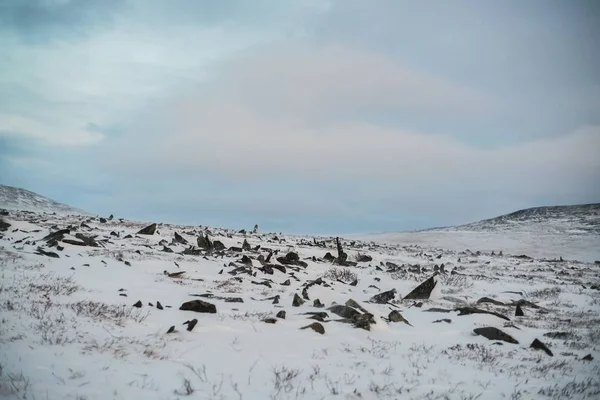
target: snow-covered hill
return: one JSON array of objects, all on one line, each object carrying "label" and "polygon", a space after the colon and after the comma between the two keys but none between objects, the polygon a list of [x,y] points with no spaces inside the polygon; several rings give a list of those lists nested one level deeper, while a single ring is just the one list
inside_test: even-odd
[{"label": "snow-covered hill", "polygon": [[469,249],[473,251],[497,252],[501,251],[512,254],[527,254],[540,258],[562,258],[592,262],[600,259],[600,204],[529,208],[498,217],[460,226],[437,228],[417,231],[395,232],[367,235],[356,235],[357,238],[396,244],[416,244],[458,250]]},{"label": "snow-covered hill", "polygon": [[0,185],[0,209],[15,210],[23,210],[37,212],[41,212],[63,214],[90,214],[86,212],[58,202],[33,192],[20,188],[4,185]]},{"label": "snow-covered hill", "polygon": [[150,225],[129,221],[74,215],[68,216],[14,212],[1,216],[0,235],[0,398],[23,399],[384,399],[594,399],[600,397],[600,266],[593,263],[542,259],[504,254],[341,240],[341,256],[334,238],[248,233],[200,226]]}]

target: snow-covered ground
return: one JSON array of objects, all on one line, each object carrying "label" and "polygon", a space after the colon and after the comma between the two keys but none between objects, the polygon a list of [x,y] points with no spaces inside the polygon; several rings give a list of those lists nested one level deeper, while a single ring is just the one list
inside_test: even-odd
[{"label": "snow-covered ground", "polygon": [[[451,236],[445,236],[444,250],[425,238],[414,246],[342,240],[349,261],[365,255],[373,259],[341,266],[323,259],[327,253],[338,256],[333,238],[300,237],[159,224],[154,235],[136,234],[146,224],[76,215],[66,216],[11,212],[2,218],[10,225],[0,236],[0,397],[25,399],[314,399],[588,399],[600,397],[600,266],[590,262],[546,260],[497,254],[504,246],[490,238],[489,252],[476,253],[476,246],[452,245]],[[362,329],[336,315],[330,308],[334,302],[341,305],[352,299],[374,316]],[[402,300],[418,285],[434,275],[443,263],[443,271],[433,278],[437,283],[428,299]],[[519,344],[487,339],[472,330],[483,327],[496,327],[517,340]],[[179,310],[183,302],[200,299],[216,306],[216,314]],[[199,250],[196,239],[205,233],[228,248],[221,251]],[[305,326],[316,322],[308,312],[323,312],[324,335]],[[369,302],[375,294],[395,289],[387,303]],[[398,311],[410,324],[385,321],[392,310]],[[553,355],[529,347],[536,338],[548,346]],[[302,298],[307,283],[305,304],[292,306],[295,293]],[[69,233],[44,240],[49,233],[70,227]],[[471,308],[502,314],[465,314]],[[536,255],[536,249],[528,247],[513,253]],[[183,322],[197,318],[196,326],[189,332]],[[347,311],[369,318],[353,304]],[[516,304],[520,304],[525,316],[515,316]],[[326,307],[314,307],[316,298]],[[284,309],[285,319],[275,316]],[[85,241],[98,247],[80,245]],[[300,255],[284,257],[290,252]]]},{"label": "snow-covered ground", "polygon": [[89,213],[69,206],[25,189],[4,185],[0,185],[0,208],[11,210],[25,210],[37,212],[55,213],[63,215],[74,214],[79,214],[90,215]]}]

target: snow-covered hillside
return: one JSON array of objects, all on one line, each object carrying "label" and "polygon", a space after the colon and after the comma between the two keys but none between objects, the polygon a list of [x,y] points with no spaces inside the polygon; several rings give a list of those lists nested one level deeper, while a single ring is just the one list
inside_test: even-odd
[{"label": "snow-covered hillside", "polygon": [[39,399],[563,399],[591,399],[600,397],[600,265],[584,262],[534,259],[526,255],[513,256],[495,253],[343,240],[341,255],[333,238],[282,236],[272,234],[239,232],[198,226],[150,225],[116,219],[8,212],[0,226],[0,398]]},{"label": "snow-covered hillside", "polygon": [[33,192],[20,188],[4,185],[0,185],[0,209],[17,210],[63,214],[90,214],[86,212],[58,202]]},{"label": "snow-covered hillside", "polygon": [[501,251],[516,255],[525,253],[540,258],[560,258],[592,262],[600,259],[600,204],[530,208],[498,217],[464,225],[416,231],[395,232],[367,235],[355,235],[356,238],[403,245],[416,244],[458,250],[469,249],[473,251]]}]

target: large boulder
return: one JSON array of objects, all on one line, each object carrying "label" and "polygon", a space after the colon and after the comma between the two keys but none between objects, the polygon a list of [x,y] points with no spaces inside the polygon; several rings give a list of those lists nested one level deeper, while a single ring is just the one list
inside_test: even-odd
[{"label": "large boulder", "polygon": [[431,294],[437,283],[436,275],[434,275],[428,279],[412,290],[409,294],[404,297],[405,300],[414,299],[412,300],[421,299],[429,299]]},{"label": "large boulder", "polygon": [[157,224],[155,223],[150,224],[152,225],[147,226],[139,231],[138,230],[137,234],[144,235],[154,235],[154,232],[155,234],[157,228]]},{"label": "large boulder", "polygon": [[504,341],[509,343],[518,344],[520,343],[511,336],[507,334],[499,329],[494,327],[484,327],[478,328],[472,330],[477,334],[482,336],[490,340]]},{"label": "large boulder", "polygon": [[179,310],[186,310],[203,313],[216,313],[217,311],[215,305],[202,300],[193,300],[184,303],[180,306]]}]

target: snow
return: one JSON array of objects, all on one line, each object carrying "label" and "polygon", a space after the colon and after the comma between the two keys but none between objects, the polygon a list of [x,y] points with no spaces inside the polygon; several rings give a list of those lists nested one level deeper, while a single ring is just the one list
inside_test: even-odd
[{"label": "snow", "polygon": [[[598,290],[591,287],[600,284],[597,266],[590,262],[528,259],[494,255],[473,246],[465,252],[464,233],[423,234],[416,246],[345,241],[343,246],[351,259],[359,253],[371,255],[374,260],[351,267],[339,267],[318,260],[328,252],[337,255],[332,238],[316,238],[326,241],[326,248],[311,246],[312,238],[284,235],[246,234],[221,229],[160,224],[154,236],[135,235],[146,224],[130,221],[101,223],[97,218],[12,212],[6,219],[11,225],[0,241],[0,398],[85,399],[336,399],[476,399],[599,398],[600,343]],[[247,240],[252,247],[261,245],[260,251],[192,256],[179,254],[186,246],[171,243],[176,231],[192,243],[204,231],[230,248]],[[376,322],[369,332],[341,322],[327,309],[311,307],[317,297],[327,306],[353,299],[374,314]],[[266,248],[280,251],[271,261],[293,249],[309,265],[294,273],[298,280],[275,269],[273,276],[261,272],[257,255],[268,255]],[[50,232],[73,225],[76,231],[103,241],[102,247],[80,247],[58,242],[65,250],[48,247],[42,239]],[[324,277],[330,287],[315,285],[307,289],[311,300],[299,307],[292,307],[292,297],[302,292],[302,284],[323,276],[330,268],[347,268],[358,276],[356,287]],[[447,272],[437,276],[438,286],[422,306],[400,299],[433,274],[433,266],[443,263]],[[178,310],[181,304],[205,293],[243,299],[244,303],[230,303],[216,299],[203,299],[217,306],[217,314],[205,314]],[[473,333],[474,327],[495,326],[519,340],[519,344],[498,344]],[[455,310],[447,313],[424,311],[432,307],[451,309],[468,304],[507,315],[512,323],[488,314],[459,315]],[[484,295],[506,303],[522,299],[536,303],[541,309],[524,307],[525,317],[514,317],[514,307],[475,303]],[[324,335],[301,328],[315,321],[302,314],[311,311],[329,312]],[[244,254],[251,257],[255,275],[229,275]],[[399,293],[392,305],[368,303],[370,296],[394,288]],[[508,246],[491,233],[479,232],[479,239],[497,252]],[[528,347],[536,337],[550,347],[554,357]],[[382,320],[396,308],[411,325]],[[270,325],[261,320],[284,309],[288,317]],[[60,259],[34,254],[38,246],[60,255]],[[543,334],[565,331],[571,339],[553,339]],[[195,318],[199,322],[189,333],[183,322]],[[513,253],[535,255],[531,244]],[[592,241],[582,243],[581,251],[593,254]],[[169,278],[164,272],[187,271],[181,278]],[[400,272],[388,272],[387,261],[400,265]],[[417,264],[428,270],[420,273],[406,271]],[[251,283],[270,279],[272,288]],[[159,301],[166,307],[163,311],[147,304]],[[279,305],[264,299],[280,294]],[[162,252],[164,239],[174,253]],[[140,299],[144,306],[139,309],[131,306]],[[581,360],[589,353],[594,357],[592,361]],[[165,333],[174,324],[176,333]],[[280,284],[290,278],[291,286]],[[433,321],[449,318],[451,323]]]}]

